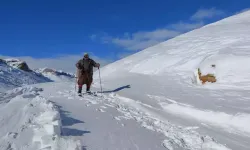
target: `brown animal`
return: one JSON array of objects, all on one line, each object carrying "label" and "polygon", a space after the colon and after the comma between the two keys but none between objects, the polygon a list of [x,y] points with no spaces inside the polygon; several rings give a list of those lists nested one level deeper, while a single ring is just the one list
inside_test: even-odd
[{"label": "brown animal", "polygon": [[206,84],[204,83],[209,82],[213,83],[217,81],[215,76],[213,74],[201,75],[200,69],[198,69],[198,72],[199,78],[202,82],[202,84]]}]

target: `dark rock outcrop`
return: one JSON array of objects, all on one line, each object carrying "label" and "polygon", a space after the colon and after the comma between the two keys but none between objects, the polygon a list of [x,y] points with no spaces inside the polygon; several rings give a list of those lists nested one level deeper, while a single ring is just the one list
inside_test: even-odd
[{"label": "dark rock outcrop", "polygon": [[2,63],[6,64],[6,61],[5,60],[0,58],[0,63]]},{"label": "dark rock outcrop", "polygon": [[31,72],[32,71],[28,66],[26,62],[22,62],[18,64],[17,67],[22,70],[24,71]]}]

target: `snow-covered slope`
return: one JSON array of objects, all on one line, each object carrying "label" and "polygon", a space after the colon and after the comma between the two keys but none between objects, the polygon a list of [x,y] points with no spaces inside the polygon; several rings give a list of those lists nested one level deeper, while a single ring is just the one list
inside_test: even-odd
[{"label": "snow-covered slope", "polygon": [[41,150],[80,150],[81,148],[81,143],[78,141],[71,138],[61,137],[61,127],[62,121],[60,117],[59,110],[54,104],[39,94],[42,90],[41,88],[29,87],[23,87],[12,90],[0,95],[0,150]]},{"label": "snow-covered slope", "polygon": [[[169,122],[180,126],[180,128],[184,129],[190,126],[201,134],[204,134],[213,137],[221,143],[227,144],[230,149],[249,149],[250,139],[250,93],[247,91],[250,87],[250,50],[250,10],[243,13],[233,16],[195,30],[154,46],[111,64],[101,69],[101,72],[104,88],[113,89],[108,92],[117,92],[127,99],[122,99],[126,104],[135,109],[143,110],[147,114],[156,120],[160,120],[160,124],[152,124],[151,129],[165,133],[167,143],[169,149],[174,149],[174,145],[178,145],[179,148],[188,149],[188,147],[194,147],[198,139],[192,138],[182,138],[187,134],[182,134],[175,135],[175,139],[169,140],[172,137],[166,134],[164,126],[171,128]],[[214,83],[207,83],[204,85],[197,84],[198,68],[201,70],[202,75],[211,74],[215,75],[217,81]],[[95,73],[95,81],[99,80],[98,73]],[[139,107],[135,102],[143,104]],[[94,85],[99,88],[98,82]],[[174,133],[179,131],[175,130]]]},{"label": "snow-covered slope", "polygon": [[108,66],[103,69],[102,75],[112,77],[125,72],[153,75],[159,75],[174,74],[179,75],[183,80],[187,80],[187,77],[192,77],[197,68],[201,68],[202,73],[206,74],[210,69],[213,63],[217,68],[213,70],[218,80],[217,84],[235,86],[244,88],[248,87],[250,80],[249,76],[250,70],[249,62],[250,52],[250,28],[249,30],[250,22],[250,11],[230,17],[223,20],[203,27],[193,31],[179,36],[175,38],[144,50]]},{"label": "snow-covered slope", "polygon": [[58,71],[54,69],[46,68],[43,68],[35,70],[35,72],[40,73],[46,77],[56,82],[63,82],[74,81],[75,77],[75,75],[68,73],[65,72],[60,70]]},{"label": "snow-covered slope", "polygon": [[32,71],[27,72],[13,67],[9,65],[5,62],[4,61],[0,61],[0,92],[17,87],[19,87],[23,85],[40,83],[45,82],[50,82],[51,80],[45,77],[41,74],[36,73]]}]

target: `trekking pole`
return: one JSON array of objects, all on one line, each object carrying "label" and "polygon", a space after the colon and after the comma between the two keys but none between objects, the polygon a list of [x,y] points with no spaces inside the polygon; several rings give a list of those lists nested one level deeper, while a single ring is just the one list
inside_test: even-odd
[{"label": "trekking pole", "polygon": [[99,76],[100,82],[101,93],[103,93],[102,89],[102,85],[101,78],[100,69],[98,67],[99,72]]},{"label": "trekking pole", "polygon": [[77,76],[78,73],[76,69],[75,80],[75,95],[77,91],[76,92],[77,88],[77,82],[78,76],[77,78],[78,74]]}]

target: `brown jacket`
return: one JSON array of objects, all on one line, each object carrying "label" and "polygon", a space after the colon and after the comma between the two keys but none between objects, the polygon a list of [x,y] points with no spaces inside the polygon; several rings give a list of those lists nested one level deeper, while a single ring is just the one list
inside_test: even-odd
[{"label": "brown jacket", "polygon": [[[93,60],[89,58],[88,61],[89,65],[88,72],[89,74],[93,74],[93,67],[97,67],[97,63]],[[80,70],[84,71],[85,70],[84,67],[84,61],[85,60],[81,59],[76,63],[76,67]]]},{"label": "brown jacket", "polygon": [[93,67],[98,67],[98,64],[93,60],[89,58],[88,60],[89,66],[88,64],[89,68],[87,70],[89,71],[87,72],[83,71],[85,70],[84,65],[84,61],[85,60],[81,59],[76,63],[77,71],[78,84],[80,85],[87,84],[91,84],[93,79],[92,80],[93,76]]}]

